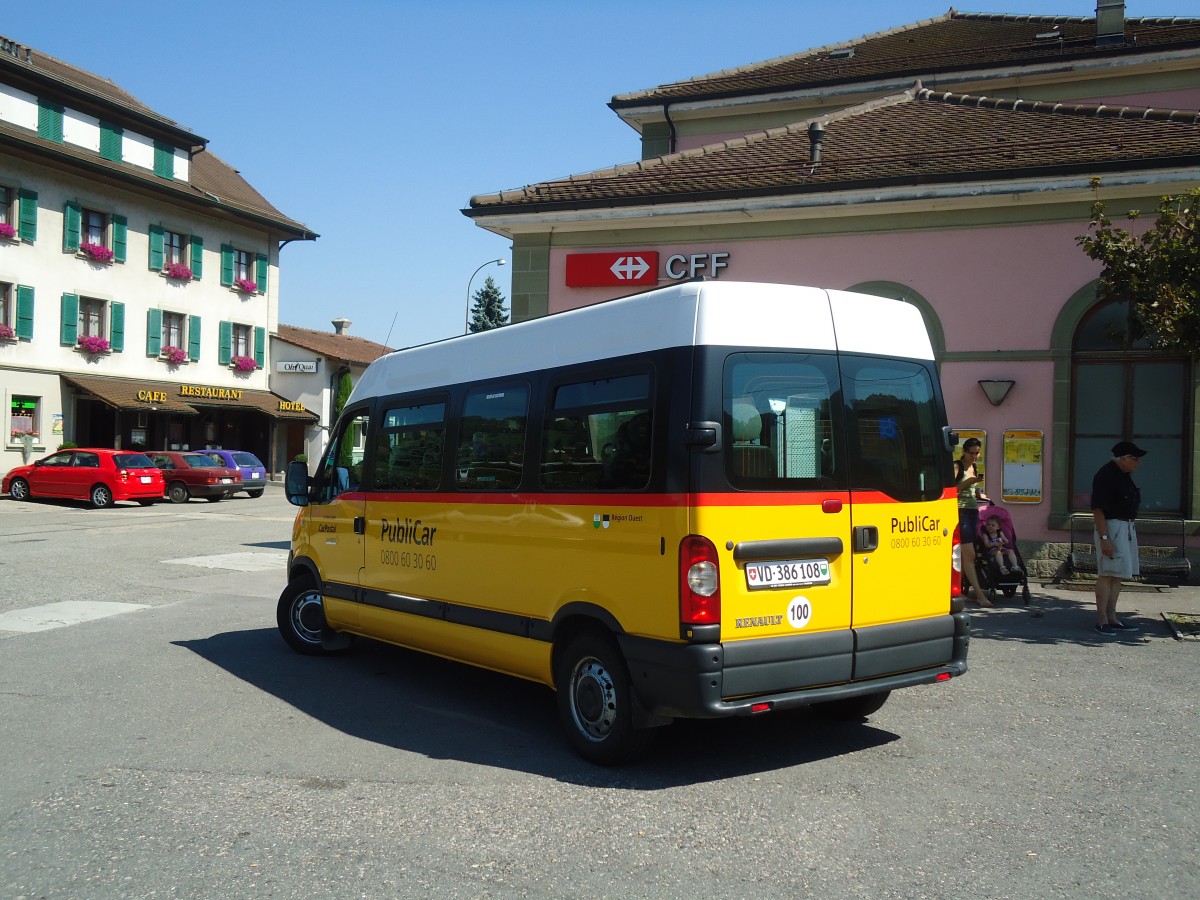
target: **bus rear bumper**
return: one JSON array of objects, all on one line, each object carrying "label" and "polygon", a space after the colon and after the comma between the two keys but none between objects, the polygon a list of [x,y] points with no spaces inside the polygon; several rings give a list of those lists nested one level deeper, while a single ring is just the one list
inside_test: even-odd
[{"label": "bus rear bumper", "polygon": [[718,718],[794,709],[819,703],[947,680],[966,673],[970,617],[964,612],[926,619],[830,633],[769,638],[733,643],[682,644],[624,635],[618,635],[636,695],[646,713],[659,718]]}]

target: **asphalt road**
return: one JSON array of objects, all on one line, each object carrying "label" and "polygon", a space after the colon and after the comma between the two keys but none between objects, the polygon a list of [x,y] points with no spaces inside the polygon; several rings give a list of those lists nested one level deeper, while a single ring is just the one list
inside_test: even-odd
[{"label": "asphalt road", "polygon": [[0,501],[0,898],[463,897],[838,897],[902,898],[1200,897],[1197,680],[1200,643],[1175,640],[1159,613],[1200,611],[1197,590],[1128,594],[1120,606],[1144,629],[1137,637],[1103,640],[1092,633],[1088,594],[1035,587],[1032,604],[975,613],[969,674],[948,684],[901,690],[867,723],[832,724],[806,713],[737,721],[679,723],[664,730],[650,758],[620,770],[598,769],[576,759],[561,739],[548,689],[370,642],[335,660],[299,657],[286,649],[273,625],[293,514],[275,485],[262,499],[107,509]]}]

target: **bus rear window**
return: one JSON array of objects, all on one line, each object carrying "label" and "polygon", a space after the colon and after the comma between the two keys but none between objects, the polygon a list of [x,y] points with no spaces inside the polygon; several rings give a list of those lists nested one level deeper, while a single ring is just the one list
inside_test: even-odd
[{"label": "bus rear window", "polygon": [[837,390],[837,364],[832,358],[802,354],[772,353],[744,353],[730,355],[725,366],[723,407],[726,474],[731,486],[751,490],[796,490],[838,487],[845,484],[838,430],[835,426],[836,409],[831,401]]}]

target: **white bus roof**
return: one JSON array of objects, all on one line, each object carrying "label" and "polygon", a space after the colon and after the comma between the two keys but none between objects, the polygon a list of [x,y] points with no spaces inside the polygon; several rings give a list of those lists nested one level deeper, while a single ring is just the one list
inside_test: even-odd
[{"label": "white bus roof", "polygon": [[840,351],[927,360],[933,360],[932,348],[919,309],[902,301],[812,287],[744,282],[687,282],[479,333],[392,352],[370,364],[348,400],[430,389],[452,384],[684,346],[717,345],[778,350]]}]

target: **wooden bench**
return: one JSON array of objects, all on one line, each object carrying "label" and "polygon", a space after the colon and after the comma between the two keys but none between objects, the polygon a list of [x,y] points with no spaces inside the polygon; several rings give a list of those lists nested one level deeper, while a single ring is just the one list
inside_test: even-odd
[{"label": "wooden bench", "polygon": [[[1138,519],[1140,580],[1150,582],[1163,582],[1176,585],[1190,579],[1191,565],[1186,555],[1186,522],[1182,519],[1175,519],[1146,517]],[[1067,562],[1071,573],[1096,575],[1097,563],[1092,540],[1094,526],[1092,514],[1074,514],[1071,518],[1071,543]],[[1142,533],[1164,534],[1173,532],[1178,524],[1179,546],[1144,544],[1139,541]],[[1083,532],[1077,540],[1077,531]]]}]

